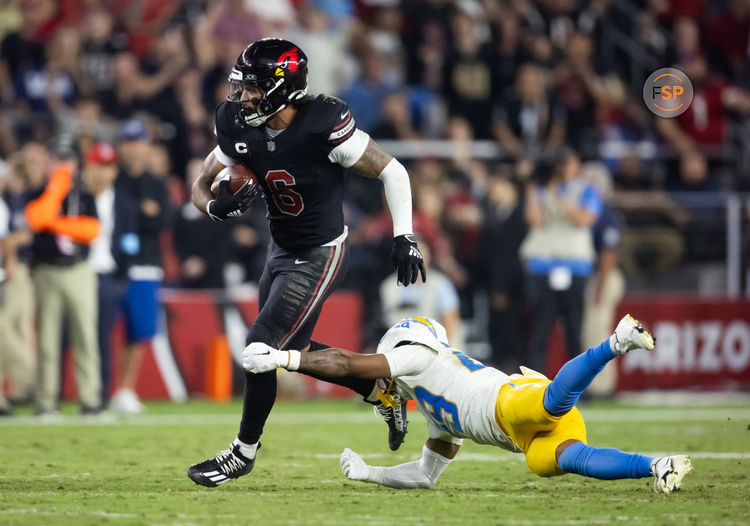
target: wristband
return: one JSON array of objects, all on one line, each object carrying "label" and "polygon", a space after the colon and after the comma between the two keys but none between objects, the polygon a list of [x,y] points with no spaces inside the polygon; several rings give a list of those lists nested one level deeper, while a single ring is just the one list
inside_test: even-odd
[{"label": "wristband", "polygon": [[300,351],[292,350],[288,350],[289,356],[287,367],[286,365],[285,369],[292,371],[297,371],[299,368],[301,359],[301,355]]}]

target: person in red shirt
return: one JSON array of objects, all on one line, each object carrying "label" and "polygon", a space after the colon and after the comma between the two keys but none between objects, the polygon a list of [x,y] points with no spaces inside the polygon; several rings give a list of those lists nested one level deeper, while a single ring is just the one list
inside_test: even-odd
[{"label": "person in red shirt", "polygon": [[684,64],[681,68],[692,81],[694,89],[693,101],[687,111],[674,119],[657,119],[656,126],[668,144],[682,152],[688,152],[698,147],[706,150],[719,149],[726,144],[730,111],[737,111],[743,113],[750,113],[750,95],[729,83],[724,79],[710,74],[706,58],[702,55],[697,55]]}]

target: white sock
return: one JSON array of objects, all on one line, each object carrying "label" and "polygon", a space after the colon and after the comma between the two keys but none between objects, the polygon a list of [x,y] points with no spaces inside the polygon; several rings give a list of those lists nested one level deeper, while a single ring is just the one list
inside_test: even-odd
[{"label": "white sock", "polygon": [[650,464],[650,470],[652,475],[656,475],[655,466],[656,465],[658,461],[659,461],[664,457],[657,457],[653,459]]},{"label": "white sock", "polygon": [[617,340],[615,334],[612,334],[609,339],[609,343],[610,349],[613,353],[619,354],[619,352],[617,348]]},{"label": "white sock", "polygon": [[234,444],[239,445],[240,453],[247,458],[251,460],[255,458],[258,446],[257,442],[253,444],[247,444],[239,440],[239,438],[236,438],[233,443]]}]

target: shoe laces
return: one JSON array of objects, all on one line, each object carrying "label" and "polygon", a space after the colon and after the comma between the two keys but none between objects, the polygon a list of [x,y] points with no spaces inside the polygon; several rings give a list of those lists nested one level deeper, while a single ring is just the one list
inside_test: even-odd
[{"label": "shoe laces", "polygon": [[400,396],[396,394],[392,395],[395,405],[391,406],[384,404],[380,404],[375,406],[377,410],[388,424],[391,425],[391,421],[396,430],[401,431],[403,430],[405,417],[403,409],[403,404]]},{"label": "shoe laces", "polygon": [[377,405],[376,404],[375,408],[380,414],[384,419],[388,423],[391,419],[393,411],[391,411],[392,408],[381,403]]},{"label": "shoe laces", "polygon": [[228,474],[232,472],[237,471],[245,467],[246,463],[236,456],[231,449],[219,451],[216,458],[219,468],[224,474]]}]

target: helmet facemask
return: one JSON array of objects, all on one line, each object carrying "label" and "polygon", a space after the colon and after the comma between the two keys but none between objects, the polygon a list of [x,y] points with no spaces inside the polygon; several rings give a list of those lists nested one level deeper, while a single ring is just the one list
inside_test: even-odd
[{"label": "helmet facemask", "polygon": [[[288,83],[284,77],[269,77],[259,80],[254,80],[247,78],[255,75],[244,75],[234,68],[229,78],[230,90],[227,101],[241,105],[240,113],[246,124],[255,127],[259,126],[284,109],[290,103],[300,99],[307,93],[307,87],[288,93]],[[260,92],[262,96],[243,100],[242,97],[245,90]]]}]

